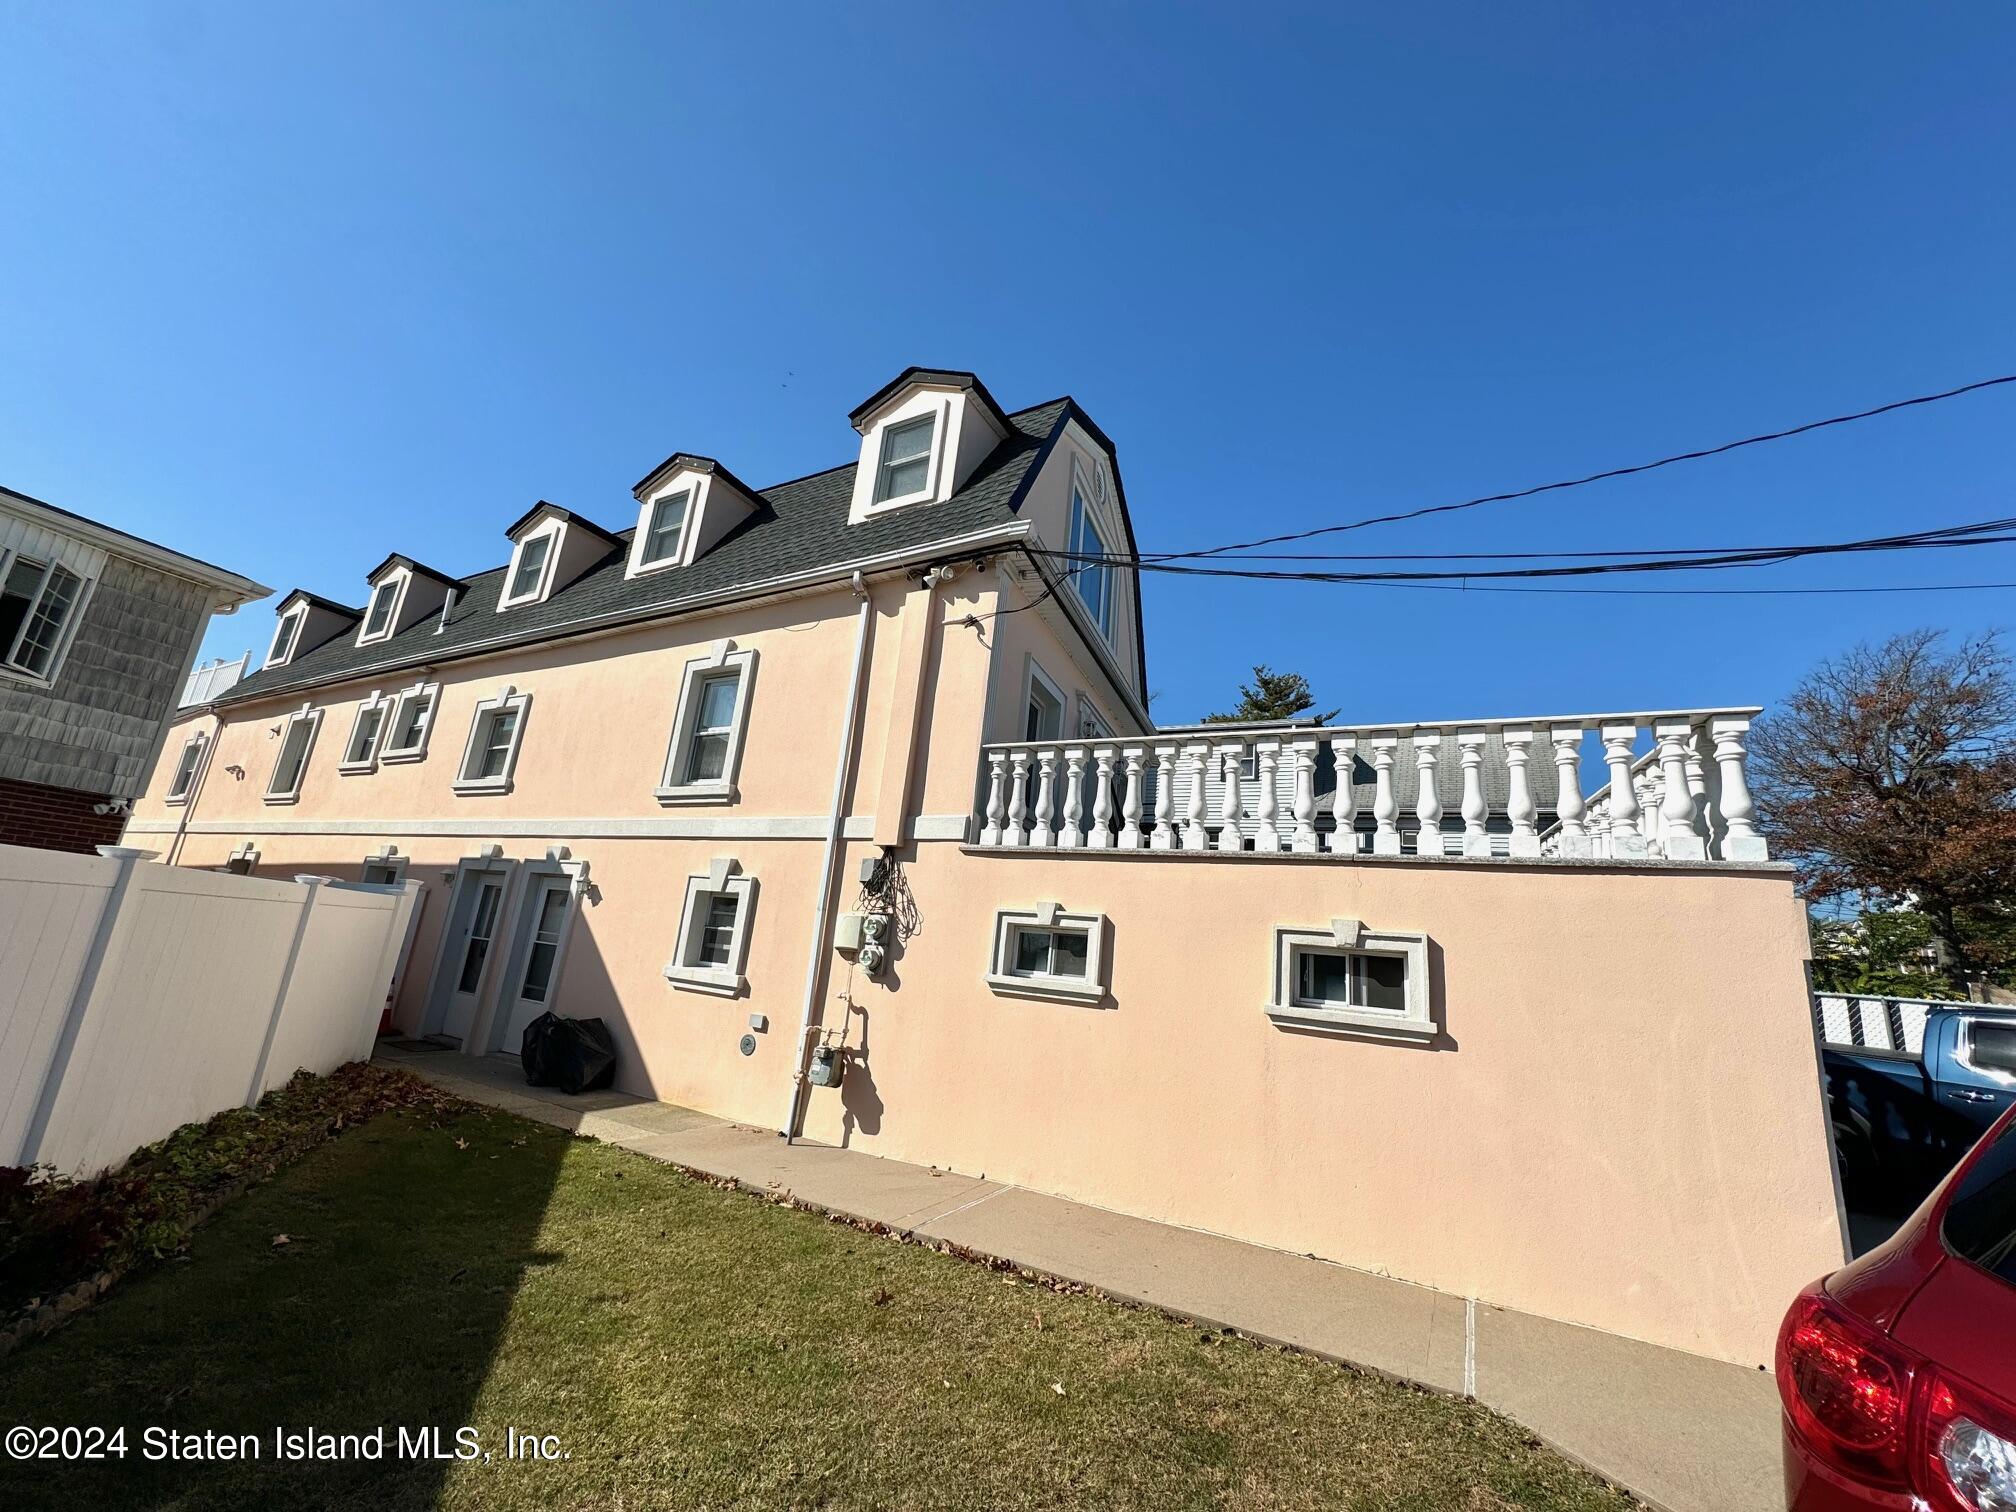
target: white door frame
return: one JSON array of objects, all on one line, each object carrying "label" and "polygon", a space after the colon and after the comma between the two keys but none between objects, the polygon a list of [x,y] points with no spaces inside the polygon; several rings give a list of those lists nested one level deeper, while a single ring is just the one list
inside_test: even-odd
[{"label": "white door frame", "polygon": [[[454,923],[467,889],[480,880],[492,880],[492,874],[501,872],[503,885],[498,912],[499,923],[510,916],[516,878],[522,863],[502,858],[502,846],[493,845],[457,862],[418,1031],[421,1036],[441,1033],[446,1017],[446,996],[444,990],[450,979],[449,955],[454,954],[454,970],[459,972],[461,961]],[[497,954],[494,946],[487,956],[476,988],[476,1009],[460,1047],[463,1053],[476,1054],[477,1032],[482,1024],[484,995],[495,979]]]},{"label": "white door frame", "polygon": [[478,1014],[467,1043],[474,1053],[496,1053],[510,1049],[504,1044],[515,999],[515,984],[522,976],[530,950],[530,931],[536,924],[536,904],[546,882],[565,878],[569,883],[567,910],[563,916],[549,984],[548,1007],[553,1008],[565,969],[569,947],[588,885],[589,862],[572,860],[568,846],[550,847],[543,861],[518,863],[518,884],[509,902],[509,943],[503,954],[504,970],[484,986],[491,990],[487,1002],[479,999]]}]

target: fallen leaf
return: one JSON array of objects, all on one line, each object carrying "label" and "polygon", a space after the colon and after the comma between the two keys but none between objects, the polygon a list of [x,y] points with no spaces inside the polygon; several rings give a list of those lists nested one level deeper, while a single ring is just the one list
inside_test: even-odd
[{"label": "fallen leaf", "polygon": [[1039,1311],[1034,1314],[1034,1328],[1038,1331],[1043,1330],[1043,1317]]},{"label": "fallen leaf", "polygon": [[460,1281],[467,1273],[467,1268],[463,1267],[455,1271],[448,1279],[448,1284],[453,1284]]},{"label": "fallen leaf", "polygon": [[884,1306],[893,1300],[894,1294],[885,1288],[878,1286],[872,1295],[871,1300],[873,1304],[878,1307]]},{"label": "fallen leaf", "polygon": [[291,1244],[290,1236],[284,1233],[280,1233],[273,1236],[270,1247],[279,1248]]},{"label": "fallen leaf", "polygon": [[1052,1391],[1061,1396],[1066,1394],[1065,1389],[1061,1382],[1053,1382],[1051,1386]]},{"label": "fallen leaf", "polygon": [[469,1147],[467,1140],[459,1136],[455,1138],[454,1143],[458,1150],[465,1150]]}]

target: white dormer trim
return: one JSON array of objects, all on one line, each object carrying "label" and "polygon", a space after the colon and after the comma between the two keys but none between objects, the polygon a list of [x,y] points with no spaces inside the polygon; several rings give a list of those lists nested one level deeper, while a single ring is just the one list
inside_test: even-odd
[{"label": "white dormer trim", "polygon": [[[375,644],[391,639],[400,626],[407,596],[413,574],[409,568],[399,565],[390,569],[372,583],[355,643],[359,646]],[[374,633],[371,627],[376,609],[382,596],[387,606],[383,627]]]},{"label": "white dormer trim", "polygon": [[291,608],[284,609],[277,617],[274,632],[262,669],[285,666],[291,659],[298,646],[308,607],[305,603],[297,603]]},{"label": "white dormer trim", "polygon": [[[543,602],[550,593],[565,543],[567,522],[555,516],[548,516],[528,529],[514,541],[514,549],[500,592],[497,608],[499,612],[529,604]],[[534,581],[526,589],[513,593],[526,554],[535,542],[544,542],[544,557]]]},{"label": "white dormer trim", "polygon": [[[648,492],[641,491],[637,527],[631,538],[625,572],[626,579],[691,565],[731,530],[762,507],[762,502],[707,459],[696,459],[648,482]],[[685,507],[677,536],[668,547],[654,549],[652,538],[660,506],[684,495]]]},{"label": "white dormer trim", "polygon": [[[881,408],[859,422],[863,441],[850,504],[849,523],[857,524],[903,507],[944,501],[1007,435],[968,388],[918,383],[894,396]],[[933,423],[923,485],[886,498],[877,498],[884,469],[884,453],[892,431],[926,417]]]}]

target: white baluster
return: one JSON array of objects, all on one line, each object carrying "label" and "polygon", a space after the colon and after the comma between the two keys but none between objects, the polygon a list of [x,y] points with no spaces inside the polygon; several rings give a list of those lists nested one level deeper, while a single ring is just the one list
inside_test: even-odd
[{"label": "white baluster", "polygon": [[1258,790],[1256,812],[1257,826],[1254,849],[1258,852],[1279,852],[1282,848],[1280,833],[1276,823],[1279,807],[1277,782],[1280,742],[1271,740],[1256,743],[1256,771]]},{"label": "white baluster", "polygon": [[1639,859],[1648,855],[1645,840],[1639,829],[1639,809],[1630,772],[1634,761],[1633,745],[1638,727],[1631,723],[1607,723],[1600,727],[1609,774],[1610,854],[1617,859]]},{"label": "white baluster", "polygon": [[1398,805],[1393,778],[1398,740],[1396,736],[1376,736],[1371,739],[1375,777],[1373,853],[1381,855],[1397,855],[1401,853],[1400,837],[1397,827]]},{"label": "white baluster", "polygon": [[1127,747],[1120,752],[1124,763],[1125,788],[1121,805],[1121,826],[1117,846],[1122,849],[1141,849],[1144,843],[1141,822],[1143,803],[1142,787],[1146,749],[1142,747]]},{"label": "white baluster", "polygon": [[1316,802],[1314,785],[1318,743],[1315,739],[1299,739],[1291,742],[1290,748],[1293,776],[1293,806],[1294,828],[1290,849],[1297,853],[1315,853],[1318,849],[1318,839],[1314,824]]},{"label": "white baluster", "polygon": [[1416,852],[1420,855],[1443,855],[1445,851],[1440,825],[1443,807],[1435,781],[1441,738],[1439,730],[1416,731],[1413,739],[1417,766],[1418,780],[1415,813],[1418,824]]},{"label": "white baluster", "polygon": [[1536,822],[1537,806],[1533,797],[1528,767],[1534,732],[1531,727],[1507,728],[1502,733],[1508,765],[1508,813],[1511,823],[1509,854],[1514,857],[1537,857],[1541,852]]},{"label": "white baluster", "polygon": [[1333,817],[1335,824],[1328,846],[1332,852],[1356,857],[1358,853],[1358,838],[1355,826],[1356,808],[1356,794],[1353,780],[1356,746],[1355,736],[1330,737],[1329,743],[1335,768],[1335,787],[1333,795]]},{"label": "white baluster", "polygon": [[1007,812],[1007,823],[1002,835],[1002,843],[1007,846],[1018,847],[1027,844],[1027,833],[1023,825],[1029,811],[1027,806],[1030,751],[1018,748],[1010,753],[1011,770],[1010,797]]},{"label": "white baluster", "polygon": [[1200,852],[1208,847],[1208,833],[1205,821],[1208,812],[1207,775],[1210,748],[1202,743],[1185,747],[1184,756],[1190,780],[1185,800],[1185,822],[1182,834],[1182,849]]},{"label": "white baluster", "polygon": [[1566,857],[1585,857],[1591,854],[1590,840],[1583,819],[1586,809],[1580,786],[1579,773],[1583,728],[1579,725],[1553,725],[1549,732],[1557,775],[1557,793],[1556,810],[1560,825],[1556,854]]},{"label": "white baluster", "polygon": [[1066,749],[1064,753],[1065,766],[1063,812],[1063,819],[1056,841],[1060,848],[1081,848],[1086,840],[1080,824],[1083,814],[1083,782],[1086,753],[1083,748],[1074,746]]},{"label": "white baluster", "polygon": [[984,846],[1000,845],[1002,838],[1002,822],[1005,806],[1004,782],[1007,762],[1006,752],[992,751],[988,753],[989,784],[985,807],[985,821],[979,842]]},{"label": "white baluster", "polygon": [[1486,731],[1480,728],[1458,730],[1462,776],[1461,812],[1464,823],[1463,854],[1470,857],[1489,857],[1491,852],[1490,838],[1485,827],[1488,808],[1482,789],[1482,767],[1485,759]]},{"label": "white baluster", "polygon": [[1712,719],[1710,725],[1720,779],[1720,806],[1725,832],[1721,847],[1721,859],[1734,862],[1754,862],[1768,859],[1768,843],[1755,826],[1755,804],[1747,785],[1743,736],[1751,728],[1747,717],[1723,716]]},{"label": "white baluster", "polygon": [[1113,848],[1114,841],[1112,821],[1114,811],[1113,786],[1117,750],[1111,747],[1099,747],[1093,753],[1096,768],[1095,789],[1092,816],[1092,829],[1088,839],[1091,848]]},{"label": "white baluster", "polygon": [[1238,822],[1242,813],[1241,781],[1244,746],[1243,741],[1218,747],[1218,754],[1223,771],[1224,797],[1220,830],[1215,847],[1221,851],[1238,851],[1243,849],[1243,838]]},{"label": "white baluster", "polygon": [[1686,744],[1686,781],[1695,806],[1694,831],[1703,839],[1707,855],[1712,857],[1717,851],[1721,821],[1718,799],[1719,779],[1714,776],[1705,724],[1692,726]]},{"label": "white baluster", "polygon": [[1691,740],[1691,725],[1686,719],[1656,721],[1654,728],[1664,789],[1661,808],[1661,839],[1664,856],[1670,860],[1700,860],[1706,857],[1705,845],[1695,829],[1695,802],[1687,780],[1686,763]]},{"label": "white baluster", "polygon": [[1036,752],[1039,774],[1030,844],[1034,847],[1051,847],[1056,841],[1056,833],[1053,827],[1055,774],[1057,750],[1045,749]]},{"label": "white baluster", "polygon": [[1154,748],[1155,768],[1155,825],[1149,839],[1149,849],[1167,851],[1175,848],[1176,840],[1173,827],[1174,795],[1178,748],[1172,745],[1159,745]]}]

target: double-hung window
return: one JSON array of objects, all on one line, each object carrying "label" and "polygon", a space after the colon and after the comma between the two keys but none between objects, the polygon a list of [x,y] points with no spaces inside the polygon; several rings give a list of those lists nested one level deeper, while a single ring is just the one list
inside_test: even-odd
[{"label": "double-hung window", "polygon": [[526,538],[519,545],[504,598],[506,605],[535,599],[540,596],[548,564],[555,540],[555,532],[549,531]]},{"label": "double-hung window", "polygon": [[297,644],[306,612],[305,606],[297,608],[279,616],[265,663],[269,668],[285,665],[290,659]]},{"label": "double-hung window", "polygon": [[376,768],[379,745],[390,703],[383,694],[376,693],[359,706],[338,770],[344,773],[370,772]]},{"label": "double-hung window", "polygon": [[1115,569],[1102,559],[1108,555],[1108,547],[1080,491],[1073,485],[1069,557],[1065,567],[1077,595],[1091,616],[1102,637],[1110,643],[1113,635],[1114,598],[1117,586]]},{"label": "double-hung window", "polygon": [[756,878],[743,874],[735,858],[718,858],[711,862],[709,872],[689,877],[671,960],[664,966],[663,975],[676,986],[728,996],[738,995],[746,986],[748,934],[756,896]]},{"label": "double-hung window", "polygon": [[889,425],[884,432],[873,497],[877,504],[921,493],[927,488],[936,415],[926,415]]},{"label": "double-hung window", "polygon": [[756,660],[755,650],[733,651],[726,641],[714,655],[689,662],[684,669],[671,738],[657,796],[664,803],[734,802],[737,798],[736,778],[748,717]]},{"label": "double-hung window", "polygon": [[495,698],[478,703],[454,789],[461,794],[509,792],[522,739],[531,696],[508,686]]},{"label": "double-hung window", "polygon": [[417,761],[424,758],[439,692],[439,684],[420,684],[402,691],[392,707],[387,733],[379,751],[379,760],[387,762]]},{"label": "double-hung window", "polygon": [[183,747],[164,800],[172,804],[187,803],[209,741],[207,734],[199,732],[190,736]]},{"label": "double-hung window", "polygon": [[361,644],[386,638],[391,632],[394,613],[403,579],[395,577],[381,583],[374,589],[359,642]]},{"label": "double-hung window", "polygon": [[9,670],[40,679],[52,679],[59,655],[83,597],[85,581],[80,575],[57,563],[15,555],[0,582],[0,662]]},{"label": "double-hung window", "polygon": [[638,564],[643,567],[663,565],[675,561],[679,554],[692,494],[692,489],[683,489],[653,501]]},{"label": "double-hung window", "polygon": [[283,728],[279,750],[265,796],[267,803],[293,802],[298,798],[306,768],[323,714],[322,710],[306,706],[288,718]]},{"label": "double-hung window", "polygon": [[1094,1003],[1106,997],[1104,938],[1107,926],[1104,915],[1066,912],[1051,903],[1024,910],[1004,910],[997,913],[992,957],[986,979],[995,992]]}]

